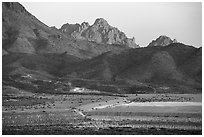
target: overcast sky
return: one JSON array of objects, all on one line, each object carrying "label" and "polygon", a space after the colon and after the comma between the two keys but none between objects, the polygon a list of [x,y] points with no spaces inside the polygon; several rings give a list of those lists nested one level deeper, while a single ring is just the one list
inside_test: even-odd
[{"label": "overcast sky", "polygon": [[202,3],[176,3],[178,2],[170,3],[129,3],[120,2],[114,3],[107,2],[105,3],[93,3],[85,2],[71,3],[43,2],[33,3],[35,2],[21,2],[22,5],[32,14],[47,25],[50,26],[55,26],[59,29],[63,24],[68,23],[73,24],[77,23],[88,22],[92,25],[96,18],[103,18],[108,21],[109,25],[116,27],[120,30],[124,32],[129,38],[135,37],[135,42],[141,46],[146,46],[154,39],[161,35],[166,35],[173,39],[176,38],[180,42],[198,47],[202,46]]}]

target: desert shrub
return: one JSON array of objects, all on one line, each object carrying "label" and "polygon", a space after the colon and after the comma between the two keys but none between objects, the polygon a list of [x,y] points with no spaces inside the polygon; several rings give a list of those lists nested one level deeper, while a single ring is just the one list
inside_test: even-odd
[{"label": "desert shrub", "polygon": [[133,94],[138,93],[142,94],[140,93],[153,93],[154,91],[154,89],[150,87],[146,86],[139,86],[133,85],[135,86],[125,87],[122,89],[126,92],[125,93]]},{"label": "desert shrub", "polygon": [[118,88],[114,86],[104,85],[89,85],[87,88],[94,90],[102,91],[107,92],[114,93],[118,93]]}]

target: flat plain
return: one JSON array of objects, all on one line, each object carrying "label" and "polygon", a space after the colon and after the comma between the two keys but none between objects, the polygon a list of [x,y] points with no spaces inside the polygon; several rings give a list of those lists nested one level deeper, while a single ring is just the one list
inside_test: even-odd
[{"label": "flat plain", "polygon": [[3,95],[2,121],[3,125],[3,134],[202,134],[202,111],[201,94],[127,94],[123,97],[115,95],[110,96],[106,95],[74,94],[62,94],[58,95],[34,93],[27,92],[7,87],[7,90],[4,90]]}]

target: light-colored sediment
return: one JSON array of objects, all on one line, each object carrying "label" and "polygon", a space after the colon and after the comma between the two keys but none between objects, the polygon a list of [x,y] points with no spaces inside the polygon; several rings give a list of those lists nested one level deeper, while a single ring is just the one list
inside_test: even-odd
[{"label": "light-colored sediment", "polygon": [[163,107],[168,106],[202,106],[202,103],[200,102],[142,102],[144,103],[140,102],[133,102],[129,103],[125,103],[120,105],[131,106],[162,106],[160,107],[165,106]]}]

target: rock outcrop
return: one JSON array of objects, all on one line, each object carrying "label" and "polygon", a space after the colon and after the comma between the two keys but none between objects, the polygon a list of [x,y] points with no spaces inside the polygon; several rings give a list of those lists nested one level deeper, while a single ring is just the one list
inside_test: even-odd
[{"label": "rock outcrop", "polygon": [[77,39],[81,39],[91,41],[98,43],[108,44],[123,45],[133,48],[135,48],[139,47],[136,43],[135,45],[135,40],[134,36],[132,39],[126,37],[125,33],[121,32],[121,31],[114,27],[110,26],[106,20],[102,18],[97,18],[99,19],[96,19],[93,25],[89,25],[89,23],[85,22],[84,21],[81,25],[77,24],[65,24],[59,29],[63,32]]},{"label": "rock outcrop", "polygon": [[172,39],[164,35],[163,35],[159,37],[155,40],[154,40],[150,43],[149,43],[148,47],[155,46],[166,46],[173,43],[177,43],[177,40],[176,39],[172,40]]},{"label": "rock outcrop", "polygon": [[64,24],[61,28],[60,30],[68,35],[70,35],[80,27],[80,24],[72,24],[66,23],[68,24]]}]

